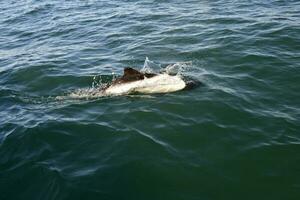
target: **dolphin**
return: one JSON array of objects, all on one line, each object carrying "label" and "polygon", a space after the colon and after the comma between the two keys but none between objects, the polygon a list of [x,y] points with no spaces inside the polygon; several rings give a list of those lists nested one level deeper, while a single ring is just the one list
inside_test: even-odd
[{"label": "dolphin", "polygon": [[130,67],[126,67],[122,76],[113,81],[112,83],[102,89],[105,95],[119,95],[135,93],[153,94],[156,93],[166,93],[178,91],[183,89],[187,87],[187,85],[183,79],[179,76],[170,75],[166,73],[155,74],[153,73],[143,73]]}]

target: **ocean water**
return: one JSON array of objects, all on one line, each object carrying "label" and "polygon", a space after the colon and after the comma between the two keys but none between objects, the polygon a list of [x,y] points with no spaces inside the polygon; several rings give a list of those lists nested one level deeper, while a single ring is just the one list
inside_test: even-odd
[{"label": "ocean water", "polygon": [[[246,199],[281,200],[300,199],[300,0],[211,1],[191,0],[186,1],[170,0],[117,0],[113,1],[79,0],[26,0],[22,1],[8,0],[0,3],[0,200],[21,199],[94,199],[139,200],[170,199],[175,200]],[[166,94],[145,95],[141,94],[112,97],[97,95],[96,89],[122,74],[124,67],[163,69],[172,64],[179,67],[183,75],[203,83],[197,88]]]}]

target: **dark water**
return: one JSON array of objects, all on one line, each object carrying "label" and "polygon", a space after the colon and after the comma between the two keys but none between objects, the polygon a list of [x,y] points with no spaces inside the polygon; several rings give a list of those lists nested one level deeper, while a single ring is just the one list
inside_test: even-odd
[{"label": "dark water", "polygon": [[[0,10],[0,199],[152,199],[281,199],[300,199],[300,2],[296,0],[278,1],[265,0],[259,1],[196,1],[157,0],[75,1],[34,0],[14,1],[1,1]],[[121,75],[124,66],[142,67],[146,57],[162,67],[172,63],[192,62],[185,72],[205,84],[192,90],[160,95],[142,95],[89,98],[90,90],[100,80],[108,83],[112,78],[112,72]],[[73,92],[84,98],[69,98]]]}]

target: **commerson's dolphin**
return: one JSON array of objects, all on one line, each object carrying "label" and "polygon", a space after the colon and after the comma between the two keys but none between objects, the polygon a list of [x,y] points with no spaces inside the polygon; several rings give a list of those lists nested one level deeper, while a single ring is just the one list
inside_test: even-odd
[{"label": "commerson's dolphin", "polygon": [[176,75],[177,76],[170,75],[166,73],[157,74],[149,73],[143,73],[129,67],[124,68],[124,73],[121,77],[116,79],[110,84],[104,88],[103,87],[103,92],[107,95],[119,95],[135,93],[153,94],[154,93],[166,93],[178,91],[183,89],[187,87],[186,83],[180,76]]}]

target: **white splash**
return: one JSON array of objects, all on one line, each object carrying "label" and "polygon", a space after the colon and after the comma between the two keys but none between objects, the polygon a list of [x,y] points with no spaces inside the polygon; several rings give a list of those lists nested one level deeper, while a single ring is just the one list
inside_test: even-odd
[{"label": "white splash", "polygon": [[147,56],[144,62],[144,64],[141,70],[139,70],[143,73],[156,73],[160,72],[161,68],[162,69],[160,64],[154,62],[149,60]]}]

